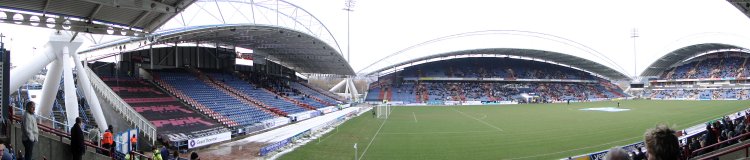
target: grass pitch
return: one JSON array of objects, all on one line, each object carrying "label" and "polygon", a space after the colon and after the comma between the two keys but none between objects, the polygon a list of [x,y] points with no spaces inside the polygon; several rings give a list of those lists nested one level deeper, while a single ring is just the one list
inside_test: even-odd
[{"label": "grass pitch", "polygon": [[641,141],[645,130],[661,123],[668,124],[677,129],[682,129],[748,108],[750,101],[621,101],[621,107],[632,110],[619,112],[583,111],[578,109],[601,107],[616,107],[616,102],[599,102],[563,104],[536,104],[485,106],[444,106],[422,107],[393,107],[392,115],[386,120],[373,118],[371,113],[366,113],[343,124],[333,131],[281,157],[280,159],[340,159],[349,160],[354,159],[354,143],[358,144],[357,155],[364,159],[549,159],[556,159],[604,150],[619,145],[624,145]]}]

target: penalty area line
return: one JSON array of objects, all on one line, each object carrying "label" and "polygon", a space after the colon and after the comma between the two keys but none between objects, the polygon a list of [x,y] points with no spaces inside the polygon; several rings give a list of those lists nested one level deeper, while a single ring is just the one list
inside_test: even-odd
[{"label": "penalty area line", "polygon": [[504,130],[487,122],[480,119],[478,119],[472,116],[470,116],[465,113],[460,111],[453,108],[450,108],[453,110],[465,116],[475,120],[484,124],[501,132],[505,131]]},{"label": "penalty area line", "polygon": [[415,123],[418,123],[418,121],[414,112],[412,112],[414,119]]}]

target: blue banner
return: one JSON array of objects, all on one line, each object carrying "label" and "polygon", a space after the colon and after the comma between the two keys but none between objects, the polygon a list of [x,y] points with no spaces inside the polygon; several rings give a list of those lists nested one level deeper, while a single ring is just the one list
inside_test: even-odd
[{"label": "blue banner", "polygon": [[604,156],[606,155],[608,151],[602,151],[600,152],[596,152],[591,154],[590,156],[590,160],[604,160]]},{"label": "blue banner", "polygon": [[261,148],[260,151],[260,156],[264,156],[271,152],[275,151],[285,146],[289,143],[290,143],[289,139],[284,139],[284,140],[271,144]]},{"label": "blue banner", "polygon": [[260,156],[264,156],[271,152],[275,151],[287,145],[292,142],[296,141],[311,133],[311,130],[307,129],[309,130],[307,130],[289,138],[287,138],[281,141],[274,143],[271,144],[261,148],[260,151]]}]

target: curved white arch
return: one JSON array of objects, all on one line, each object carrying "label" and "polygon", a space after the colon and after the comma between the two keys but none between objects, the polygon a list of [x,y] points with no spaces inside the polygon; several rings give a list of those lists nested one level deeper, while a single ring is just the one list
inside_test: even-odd
[{"label": "curved white arch", "polygon": [[198,0],[193,4],[163,25],[158,31],[162,31],[191,26],[200,26],[226,24],[251,24],[277,26],[293,30],[311,35],[331,46],[336,48],[338,53],[342,54],[341,47],[329,29],[315,16],[303,8],[292,3],[282,0],[271,1],[253,0]]},{"label": "curved white arch", "polygon": [[679,39],[665,46],[661,50],[655,53],[669,53],[680,49],[686,47],[701,44],[705,44],[712,43],[730,45],[739,47],[744,48],[750,48],[750,37],[741,36],[741,35],[719,32],[704,32],[686,36]]},{"label": "curved white arch", "polygon": [[589,47],[575,41],[558,36],[539,32],[516,30],[486,30],[480,31],[467,32],[440,37],[411,46],[387,56],[377,61],[358,71],[358,74],[366,74],[389,66],[393,64],[399,64],[420,57],[426,57],[431,55],[445,53],[469,50],[493,48],[510,48],[523,49],[542,50],[566,54],[594,61],[621,73],[625,73],[623,68],[603,54]]}]

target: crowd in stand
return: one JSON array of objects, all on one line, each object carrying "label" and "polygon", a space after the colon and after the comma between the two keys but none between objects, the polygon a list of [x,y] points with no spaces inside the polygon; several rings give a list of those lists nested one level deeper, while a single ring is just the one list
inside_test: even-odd
[{"label": "crowd in stand", "polygon": [[471,58],[465,58],[455,59],[433,62],[405,68],[401,75],[404,77],[449,77],[475,78],[497,78],[520,79],[567,79],[590,80],[595,80],[596,78],[587,73],[574,69],[558,65],[530,60],[507,58],[481,57],[480,58],[473,57]]},{"label": "crowd in stand", "polygon": [[[549,102],[573,100],[582,101],[623,97],[627,95],[617,86],[603,79],[583,71],[559,65],[529,60],[506,58],[482,57],[480,58],[466,58],[454,59],[432,62],[408,67],[401,71],[380,77],[378,81],[372,83],[365,101],[380,101],[384,99],[409,103],[424,103],[432,101],[516,101],[523,102],[527,100],[520,95],[525,93],[532,97],[540,97],[536,100],[543,102]],[[469,81],[459,80],[414,80],[418,77],[441,78],[469,78]],[[486,81],[482,78],[502,78],[507,81],[500,82],[494,81]],[[521,81],[515,81],[519,79],[532,79],[537,82]]]},{"label": "crowd in stand", "polygon": [[750,64],[746,63],[748,58],[743,56],[743,54],[731,52],[726,52],[722,53],[718,53],[701,56],[689,62],[667,70],[660,77],[660,79],[690,79],[713,78],[725,78],[750,77],[750,72],[746,68],[750,67]]},{"label": "crowd in stand", "polygon": [[391,89],[393,95],[391,101],[416,102],[441,101],[524,101],[520,94],[525,93],[538,96],[544,101],[547,102],[573,100],[584,101],[598,99],[615,98],[622,97],[623,93],[619,88],[613,85],[606,86],[599,83],[561,83],[539,82],[451,82],[429,81],[416,83],[410,82],[405,82],[401,84],[392,85]]},{"label": "crowd in stand", "polygon": [[[750,137],[750,120],[747,116],[750,112],[745,111],[744,115],[738,112],[736,116],[727,116],[705,123],[705,130],[696,134],[686,135],[686,131],[675,131],[664,125],[660,125],[655,128],[647,130],[644,136],[645,152],[639,147],[629,148],[631,151],[626,150],[621,147],[614,147],[607,152],[603,159],[608,160],[641,160],[652,159],[675,160],[689,159],[701,156],[705,156],[709,153],[740,143],[746,142]],[[681,140],[677,138],[681,136],[685,136]]]},{"label": "crowd in stand", "polygon": [[[706,123],[706,131],[689,137],[688,136],[687,140],[681,143],[681,147],[684,155],[697,156],[722,148],[745,141],[750,137],[746,136],[740,136],[750,132],[750,125],[747,124],[750,120],[746,116],[742,116],[738,113],[737,118],[731,119],[728,115],[722,118],[711,122]],[[750,112],[746,112],[745,115],[750,114]]]},{"label": "crowd in stand", "polygon": [[667,90],[651,90],[644,92],[644,97],[656,99],[701,99],[722,100],[726,99],[741,100],[745,100],[750,99],[750,90],[744,89],[669,89]]}]

